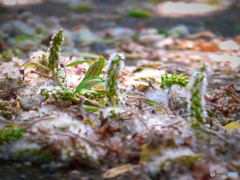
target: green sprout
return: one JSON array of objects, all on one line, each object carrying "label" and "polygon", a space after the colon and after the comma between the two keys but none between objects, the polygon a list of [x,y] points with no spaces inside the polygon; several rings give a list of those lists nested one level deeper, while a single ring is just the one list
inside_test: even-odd
[{"label": "green sprout", "polygon": [[[60,49],[63,39],[63,30],[61,30],[53,36],[52,40],[51,45],[48,51],[49,55],[48,57],[43,54],[39,61],[40,64],[36,63],[29,63],[24,66],[25,68],[33,65],[38,66],[37,68],[43,71],[47,71],[46,75],[38,73],[37,74],[47,77],[48,73],[52,72],[52,77],[50,77],[55,83],[55,88],[42,88],[40,94],[45,97],[45,101],[49,99],[54,101],[55,100],[60,99],[64,101],[68,101],[79,102],[80,100],[80,96],[94,92],[98,95],[95,97],[101,97],[106,96],[113,101],[113,95],[110,91],[102,90],[92,90],[91,88],[95,86],[101,86],[104,82],[103,78],[99,77],[105,64],[105,60],[103,56],[93,56],[99,58],[99,60],[94,62],[90,60],[77,61],[66,65],[66,68],[84,63],[93,63],[89,68],[84,77],[79,84],[75,89],[69,90],[66,83],[66,76],[64,72],[58,67],[59,55]],[[104,99],[100,99],[100,102],[96,102],[86,98],[83,103],[87,105],[98,107],[105,107]],[[87,56],[92,55],[93,54],[87,54]],[[99,100],[99,98],[96,99]]]},{"label": "green sprout", "polygon": [[188,105],[188,109],[190,113],[189,120],[190,122],[195,124],[204,123],[205,121],[206,112],[205,111],[205,102],[204,97],[206,93],[206,84],[207,86],[206,74],[204,73],[198,72],[194,72],[192,80],[189,86],[190,92],[188,99],[189,103]]},{"label": "green sprout", "polygon": [[58,68],[58,64],[60,49],[62,43],[64,39],[63,36],[63,30],[61,30],[53,36],[52,39],[50,47],[48,51],[49,52],[48,63],[48,67],[52,70],[53,76],[55,73],[54,69]]},{"label": "green sprout", "polygon": [[[107,69],[106,74],[104,78],[105,82],[105,90],[106,90],[114,95],[114,103],[112,100],[112,104],[114,104],[117,102],[117,98],[120,93],[119,88],[119,83],[117,79],[120,75],[121,77],[122,70],[124,66],[124,64],[123,60],[125,59],[124,54],[119,54],[115,53],[111,55],[109,60]],[[109,100],[111,101],[110,98]]]},{"label": "green sprout", "polygon": [[[79,102],[80,98],[80,96],[93,91],[94,90],[91,90],[92,87],[102,85],[104,81],[102,77],[99,77],[105,64],[105,59],[101,56],[100,56],[98,61],[95,61],[89,68],[84,77],[77,87],[75,89],[71,90],[69,90],[61,81],[62,85],[55,87],[51,89],[45,88],[41,89],[41,96],[45,96],[45,100],[49,99],[51,100],[55,100],[59,98],[63,100],[64,101],[70,101]],[[81,64],[85,62],[92,62],[92,60],[85,60],[83,61],[77,61],[73,63],[67,65],[66,67],[70,67],[76,65]],[[102,106],[97,103],[86,98],[85,103],[85,104],[89,105],[98,106],[96,107]],[[105,95],[107,93],[103,91],[104,90],[98,91],[96,90],[97,93]]]},{"label": "green sprout", "polygon": [[187,76],[183,76],[181,73],[181,75],[177,75],[176,72],[170,77],[168,77],[168,73],[167,72],[164,78],[162,75],[161,79],[162,81],[160,87],[160,88],[164,89],[165,86],[169,88],[171,88],[172,85],[178,85],[182,87],[186,87],[188,83]]},{"label": "green sprout", "polygon": [[22,138],[23,136],[23,132],[24,128],[8,128],[6,127],[0,130],[0,146],[4,144],[4,143],[8,143],[12,141],[14,141],[14,142]]},{"label": "green sprout", "polygon": [[149,18],[153,16],[152,13],[148,12],[150,11],[142,10],[131,10],[133,11],[128,11],[127,14],[128,16],[133,17],[138,19],[145,18]]},{"label": "green sprout", "polygon": [[7,62],[11,61],[11,58],[14,57],[15,57],[21,54],[21,51],[19,49],[13,48],[15,49],[10,49],[2,52],[2,54],[0,54],[0,62]]},{"label": "green sprout", "polygon": [[[63,35],[63,30],[61,30],[54,34],[54,35],[50,44],[51,44],[49,50],[48,49],[49,54],[48,59],[47,66],[43,65],[44,64],[32,63],[28,63],[24,66],[25,70],[28,66],[36,65],[34,66],[38,66],[48,71],[51,71],[52,73],[52,79],[54,80],[55,84],[55,85],[59,85],[59,83],[58,78],[54,78],[54,75],[58,75],[59,71],[58,67],[58,63],[60,54],[60,48],[63,41],[64,40]],[[46,58],[45,55],[43,55],[42,60]]]}]

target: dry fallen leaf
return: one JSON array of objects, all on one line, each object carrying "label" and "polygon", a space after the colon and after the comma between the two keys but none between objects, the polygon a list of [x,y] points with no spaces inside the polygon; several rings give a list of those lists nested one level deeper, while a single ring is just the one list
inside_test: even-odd
[{"label": "dry fallen leaf", "polygon": [[202,51],[208,51],[215,52],[219,51],[219,48],[215,45],[211,43],[205,42],[201,44],[200,43],[200,47]]},{"label": "dry fallen leaf", "polygon": [[122,165],[122,166],[110,169],[101,176],[105,179],[108,179],[113,178],[123,173],[130,171],[132,168],[139,167],[139,165],[134,166],[129,164],[125,165]]},{"label": "dry fallen leaf", "polygon": [[16,99],[16,101],[12,103],[12,108],[13,106],[15,110],[20,110],[21,108],[18,101]]},{"label": "dry fallen leaf", "polygon": [[240,124],[236,122],[231,122],[233,123],[230,123],[223,127],[226,129],[230,131],[234,130],[235,129],[239,129],[240,128]]},{"label": "dry fallen leaf", "polygon": [[225,70],[224,73],[228,76],[233,74],[235,72],[232,70]]},{"label": "dry fallen leaf", "polygon": [[147,91],[150,87],[149,85],[145,83],[140,83],[142,84],[138,84],[136,88],[139,90],[137,91],[143,92]]},{"label": "dry fallen leaf", "polygon": [[96,126],[93,124],[95,123],[90,120],[83,120],[82,123],[87,124],[88,124],[92,127]]}]

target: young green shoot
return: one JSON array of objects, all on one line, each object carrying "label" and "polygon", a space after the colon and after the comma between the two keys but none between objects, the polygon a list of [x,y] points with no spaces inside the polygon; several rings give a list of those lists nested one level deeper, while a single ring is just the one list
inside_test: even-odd
[{"label": "young green shoot", "polygon": [[195,124],[201,124],[205,122],[206,113],[205,110],[205,102],[204,97],[206,93],[206,88],[207,84],[206,75],[205,73],[197,72],[195,72],[191,81],[189,84],[190,94],[189,92],[188,101],[188,109],[190,114],[189,118],[189,122]]},{"label": "young green shoot", "polygon": [[121,76],[124,65],[124,62],[123,62],[125,58],[124,54],[120,53],[115,53],[111,55],[109,60],[108,63],[106,74],[104,78],[105,82],[105,90],[106,90],[113,94],[114,98],[114,102],[111,103],[114,105],[117,103],[117,99],[118,95],[120,95],[119,87],[120,85],[117,79],[117,78]]},{"label": "young green shoot", "polygon": [[183,76],[181,73],[181,75],[177,75],[176,72],[170,77],[168,77],[168,73],[166,73],[165,78],[163,75],[161,78],[162,82],[161,83],[160,88],[164,89],[165,86],[169,88],[171,88],[172,85],[178,85],[185,88],[187,86],[188,82],[187,76]]}]

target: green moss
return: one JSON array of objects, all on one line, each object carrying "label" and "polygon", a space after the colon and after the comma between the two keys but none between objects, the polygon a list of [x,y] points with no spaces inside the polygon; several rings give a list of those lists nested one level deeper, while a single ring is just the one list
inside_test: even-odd
[{"label": "green moss", "polygon": [[18,49],[10,49],[5,51],[1,54],[0,55],[0,61],[4,62],[8,62],[11,61],[12,58],[17,56],[21,54],[21,51]]},{"label": "green moss", "polygon": [[163,90],[164,86],[165,86],[169,87],[170,89],[172,85],[178,85],[182,87],[186,87],[188,83],[187,76],[183,76],[181,73],[181,75],[177,75],[176,72],[170,77],[168,77],[168,73],[167,72],[165,77],[162,76],[161,79],[162,80],[160,88],[162,88]]},{"label": "green moss", "polygon": [[6,101],[2,101],[1,103],[0,101],[0,110],[7,110],[7,108],[9,105],[10,104]]},{"label": "green moss", "polygon": [[40,95],[41,94],[43,96],[45,96],[45,100],[49,99],[49,95],[48,93],[55,91],[58,93],[56,94],[52,94],[53,97],[57,99],[58,97],[63,100],[66,101],[71,101],[78,102],[79,100],[76,96],[73,91],[69,91],[63,87],[62,86],[62,90],[58,90],[54,88],[51,90],[47,91],[47,89],[45,88],[41,89]]},{"label": "green moss", "polygon": [[159,1],[157,0],[151,0],[147,3],[154,5],[160,4],[159,3]]},{"label": "green moss", "polygon": [[187,166],[189,167],[191,164],[196,162],[199,161],[200,157],[201,158],[205,156],[202,154],[194,154],[192,155],[188,155],[182,156],[178,158],[177,158],[174,160],[175,162],[176,163]]},{"label": "green moss", "polygon": [[7,119],[11,119],[13,115],[12,112],[8,111],[0,111],[0,115]]},{"label": "green moss", "polygon": [[41,163],[51,163],[54,159],[54,157],[52,155],[51,150],[50,148],[43,151],[41,149],[35,148],[25,148],[23,149],[18,149],[11,154],[11,155],[15,160],[32,161],[30,162]]},{"label": "green moss", "polygon": [[160,169],[164,168],[164,166],[166,162],[170,162],[173,165],[178,164],[182,166],[185,166],[189,168],[192,164],[198,162],[200,159],[204,157],[204,155],[202,154],[194,154],[192,155],[185,155],[178,157],[174,159],[166,159],[166,161],[160,165]]},{"label": "green moss", "polygon": [[89,6],[85,5],[76,5],[78,6],[70,7],[68,8],[71,10],[73,10],[80,13],[89,12],[91,11],[91,8]]},{"label": "green moss", "polygon": [[128,16],[133,17],[138,19],[145,18],[149,18],[153,16],[154,15],[150,12],[146,10],[131,10],[133,11],[128,11],[127,14]]},{"label": "green moss", "polygon": [[191,96],[190,101],[191,105],[189,107],[190,117],[189,115],[189,120],[194,122],[198,124],[199,123],[204,123],[205,119],[203,115],[204,109],[203,104],[201,104],[202,96],[203,96],[201,92],[203,87],[204,89],[205,87],[203,86],[205,86],[203,82],[205,77],[203,73],[199,73],[192,78],[194,78],[194,82],[192,86],[191,88],[190,86],[190,90]]},{"label": "green moss", "polygon": [[215,6],[220,5],[220,2],[206,1],[208,2],[204,3],[210,6]]},{"label": "green moss", "polygon": [[4,144],[5,143],[9,143],[11,141],[17,141],[23,137],[23,132],[24,128],[7,128],[5,127],[4,129],[0,130],[0,146]]},{"label": "green moss", "polygon": [[18,79],[18,85],[22,85],[23,83],[23,81],[20,76]]},{"label": "green moss", "polygon": [[76,10],[79,12],[90,12],[91,10],[91,8],[87,6],[80,6],[82,5],[78,6],[77,5]]},{"label": "green moss", "polygon": [[58,31],[56,34],[55,33],[52,39],[50,48],[49,49],[48,65],[49,69],[50,67],[53,71],[54,74],[54,69],[57,68],[58,68],[58,62],[59,58],[60,50],[61,45],[64,39],[63,36],[63,30]]},{"label": "green moss", "polygon": [[[119,95],[118,92],[119,91],[117,78],[118,78],[120,70],[121,72],[122,70],[120,66],[121,61],[123,62],[124,59],[118,54],[113,57],[109,63],[109,66],[106,72],[105,77],[106,81],[105,82],[105,87],[107,91],[111,93],[116,97],[118,96]],[[115,98],[115,100],[113,101],[117,102],[117,98]],[[114,102],[111,103],[114,104]]]}]

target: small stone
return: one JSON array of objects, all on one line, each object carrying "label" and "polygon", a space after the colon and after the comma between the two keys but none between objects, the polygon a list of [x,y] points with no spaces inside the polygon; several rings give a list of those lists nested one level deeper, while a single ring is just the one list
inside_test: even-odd
[{"label": "small stone", "polygon": [[194,39],[201,39],[210,40],[215,38],[216,37],[215,34],[211,33],[213,32],[208,31],[204,31],[202,32],[196,33],[189,36],[189,38]]},{"label": "small stone", "polygon": [[1,28],[2,32],[6,32],[4,33],[10,32],[12,28],[12,24],[8,22],[6,23],[4,23]]},{"label": "small stone", "polygon": [[18,16],[18,19],[24,21],[25,21],[33,15],[31,12],[26,11],[24,12]]},{"label": "small stone", "polygon": [[76,170],[72,170],[74,171],[69,172],[69,175],[74,178],[82,178],[82,176],[80,172]]},{"label": "small stone", "polygon": [[149,35],[143,35],[139,37],[139,41],[142,43],[147,44],[145,43],[150,43],[162,41],[165,37],[165,35],[147,34]]},{"label": "small stone", "polygon": [[25,179],[27,178],[27,176],[23,174],[23,175],[20,176],[20,178]]},{"label": "small stone", "polygon": [[174,36],[179,37],[179,36],[188,37],[190,34],[188,27],[184,25],[180,25],[176,26],[172,28],[168,31],[168,33]]}]

